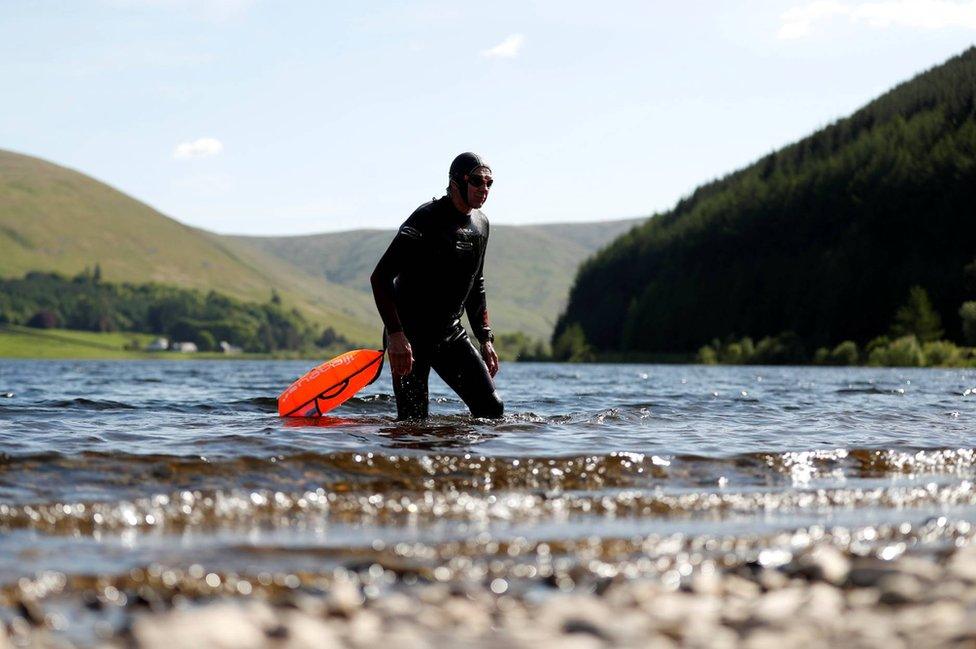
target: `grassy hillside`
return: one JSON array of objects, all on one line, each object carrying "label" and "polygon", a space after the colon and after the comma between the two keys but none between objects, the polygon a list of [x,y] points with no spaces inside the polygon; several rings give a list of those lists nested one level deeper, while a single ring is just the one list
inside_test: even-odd
[{"label": "grassy hillside", "polygon": [[556,335],[578,324],[587,341],[601,351],[692,351],[715,338],[772,336],[791,330],[808,350],[849,339],[861,343],[888,331],[896,311],[916,284],[928,292],[950,339],[961,340],[960,304],[976,297],[976,218],[976,47],[899,86],[848,117],[725,178],[701,187],[675,207],[615,241],[581,267]]},{"label": "grassy hillside", "polygon": [[275,287],[287,303],[294,304],[316,320],[330,324],[346,336],[356,340],[373,340],[379,327],[370,302],[362,294],[331,283],[255,251],[234,250],[214,235],[182,224],[116,190],[80,173],[28,156],[0,150],[0,266],[0,276],[14,277],[31,270],[56,271],[71,275],[98,263],[106,280],[138,282],[152,281],[205,290],[213,289],[247,300],[266,301]]},{"label": "grassy hillside", "polygon": [[[521,331],[535,337],[546,337],[551,333],[557,314],[563,309],[572,279],[580,262],[616,236],[640,223],[641,218],[611,222],[525,226],[492,225],[486,269],[491,317],[497,332]],[[357,230],[345,232],[293,237],[224,237],[227,246],[242,255],[253,254],[271,256],[283,263],[294,263],[332,283],[369,295],[369,274],[393,237],[393,230]]]}]

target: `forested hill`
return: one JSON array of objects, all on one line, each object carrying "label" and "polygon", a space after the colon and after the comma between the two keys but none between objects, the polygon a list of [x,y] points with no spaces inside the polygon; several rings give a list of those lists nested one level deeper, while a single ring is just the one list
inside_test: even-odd
[{"label": "forested hill", "polygon": [[674,208],[623,235],[581,266],[555,336],[577,323],[597,351],[690,352],[715,338],[774,335],[794,331],[808,349],[848,339],[863,342],[888,331],[894,314],[915,284],[927,290],[950,338],[959,339],[959,304],[975,298],[963,268],[976,258],[976,52],[976,47],[901,85],[851,115],[720,180],[701,187]]}]

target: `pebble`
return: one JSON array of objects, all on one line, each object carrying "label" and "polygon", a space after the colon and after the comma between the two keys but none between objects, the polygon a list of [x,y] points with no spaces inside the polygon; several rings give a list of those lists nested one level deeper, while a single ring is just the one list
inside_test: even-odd
[{"label": "pebble", "polygon": [[755,616],[758,622],[768,624],[778,625],[789,622],[806,600],[806,593],[798,587],[768,592],[761,597],[755,607]]},{"label": "pebble", "polygon": [[452,626],[463,629],[470,634],[478,634],[485,633],[490,629],[491,621],[485,609],[464,597],[452,597],[443,604],[444,611]]},{"label": "pebble", "polygon": [[213,649],[260,649],[267,645],[265,631],[246,613],[244,608],[234,603],[219,603],[204,607],[174,611],[159,615],[138,615],[133,626],[132,633],[137,646],[146,649],[191,649],[195,647],[209,647]]},{"label": "pebble", "polygon": [[814,548],[802,554],[791,564],[786,569],[788,573],[800,575],[812,580],[823,581],[836,585],[842,585],[848,577],[851,567],[851,561],[839,550],[829,545],[823,545]]},{"label": "pebble", "polygon": [[358,585],[349,579],[336,579],[332,585],[326,597],[326,606],[329,612],[334,615],[350,616],[361,607],[365,599]]},{"label": "pebble", "polygon": [[603,649],[606,645],[598,639],[592,637],[580,636],[571,636],[569,637],[562,637],[545,641],[540,645],[538,645],[539,649]]},{"label": "pebble", "polygon": [[877,584],[880,591],[880,602],[884,604],[895,605],[918,601],[921,597],[924,591],[921,581],[916,577],[909,574],[898,573],[885,575]]},{"label": "pebble", "polygon": [[32,599],[24,598],[18,604],[18,611],[20,615],[32,625],[37,626],[42,626],[45,622],[45,615],[43,609],[39,603]]},{"label": "pebble", "polygon": [[729,575],[724,579],[723,590],[727,595],[744,599],[752,599],[758,596],[761,590],[760,585],[737,575]]},{"label": "pebble", "polygon": [[376,602],[374,606],[374,610],[388,617],[411,617],[416,616],[419,611],[421,603],[415,598],[410,597],[403,593],[398,592],[394,592],[387,595]]},{"label": "pebble", "polygon": [[323,620],[309,615],[298,613],[293,613],[282,620],[282,628],[287,629],[287,634],[285,638],[285,642],[282,646],[288,649],[342,649],[344,644],[337,635],[336,631]]},{"label": "pebble", "polygon": [[820,624],[835,624],[841,614],[845,604],[844,596],[839,589],[823,583],[813,583],[809,589],[805,614]]},{"label": "pebble", "polygon": [[947,565],[948,572],[955,577],[972,583],[976,583],[976,546],[968,546],[956,552],[949,561]]},{"label": "pebble", "polygon": [[857,588],[847,592],[847,603],[849,608],[864,608],[876,606],[880,599],[880,593],[877,589],[871,588]]},{"label": "pebble", "polygon": [[381,617],[377,614],[368,610],[361,610],[352,617],[347,625],[346,636],[353,644],[364,646],[370,646],[375,644],[381,638],[383,625]]}]

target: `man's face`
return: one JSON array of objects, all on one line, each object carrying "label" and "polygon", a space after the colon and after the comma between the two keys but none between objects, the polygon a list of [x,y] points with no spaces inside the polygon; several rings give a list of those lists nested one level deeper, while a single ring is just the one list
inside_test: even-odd
[{"label": "man's face", "polygon": [[468,176],[466,185],[467,191],[467,204],[476,209],[484,205],[488,196],[492,179],[490,170],[484,167],[479,167],[471,172]]}]

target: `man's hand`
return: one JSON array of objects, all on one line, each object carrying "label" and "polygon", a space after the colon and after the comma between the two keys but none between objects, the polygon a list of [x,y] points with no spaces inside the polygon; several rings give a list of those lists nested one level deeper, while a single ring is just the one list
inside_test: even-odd
[{"label": "man's hand", "polygon": [[487,340],[481,343],[481,354],[487,366],[489,373],[492,378],[497,374],[499,367],[499,363],[497,354],[494,349],[492,342]]},{"label": "man's hand", "polygon": [[388,353],[390,361],[391,370],[394,376],[405,376],[411,372],[413,364],[413,357],[411,345],[402,331],[388,335]]}]

